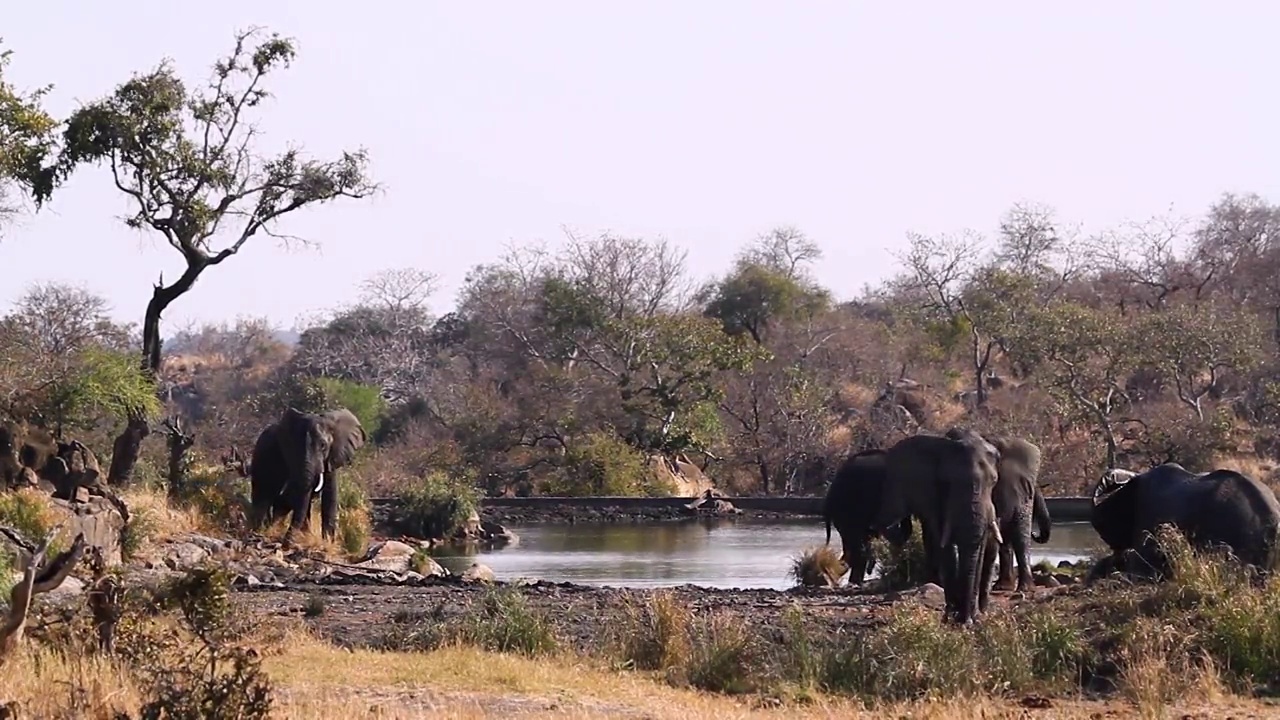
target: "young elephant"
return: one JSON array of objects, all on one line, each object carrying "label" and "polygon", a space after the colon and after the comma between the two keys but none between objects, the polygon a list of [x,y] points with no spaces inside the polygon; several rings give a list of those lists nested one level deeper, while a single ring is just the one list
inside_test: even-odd
[{"label": "young elephant", "polygon": [[[872,570],[876,561],[870,545],[872,539],[879,535],[873,523],[875,513],[879,507],[886,474],[885,450],[874,449],[855,453],[842,464],[828,488],[823,505],[823,514],[826,531],[826,543],[830,542],[831,530],[834,525],[840,537],[843,551],[842,560],[849,569],[849,585],[859,585]],[[900,535],[911,533],[909,516],[896,531]]]}]

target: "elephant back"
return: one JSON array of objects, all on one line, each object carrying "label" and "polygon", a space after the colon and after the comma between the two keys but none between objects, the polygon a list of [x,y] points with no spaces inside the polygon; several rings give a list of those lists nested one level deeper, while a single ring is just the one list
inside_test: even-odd
[{"label": "elephant back", "polygon": [[367,441],[367,435],[358,418],[351,412],[343,407],[326,412],[322,416],[323,420],[328,424],[333,438],[329,456],[329,463],[332,468],[339,468],[350,464],[356,453]]}]

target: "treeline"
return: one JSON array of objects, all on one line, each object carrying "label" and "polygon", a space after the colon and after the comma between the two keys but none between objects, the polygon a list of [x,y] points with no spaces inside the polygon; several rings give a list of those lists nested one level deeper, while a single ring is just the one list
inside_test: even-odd
[{"label": "treeline", "polygon": [[[529,245],[470,271],[452,312],[436,317],[426,307],[434,276],[418,270],[388,270],[364,282],[361,301],[304,330],[295,348],[282,344],[266,321],[249,320],[182,331],[167,340],[154,404],[145,374],[134,371],[140,338],[105,317],[102,300],[72,287],[36,286],[0,324],[0,387],[9,417],[66,432],[96,434],[105,452],[120,421],[139,410],[178,418],[209,461],[251,446],[258,431],[287,405],[312,409],[345,404],[363,419],[378,451],[362,475],[374,493],[441,469],[497,493],[620,494],[672,492],[668,475],[654,471],[659,458],[699,467],[721,487],[738,493],[816,493],[847,452],[890,442],[905,433],[965,423],[1031,438],[1045,449],[1044,479],[1052,495],[1081,493],[1107,461],[1130,466],[1173,459],[1195,469],[1226,463],[1266,477],[1279,445],[1277,341],[1280,337],[1280,209],[1255,196],[1225,196],[1196,221],[1162,219],[1090,235],[1068,229],[1044,208],[1016,206],[991,235],[909,236],[897,275],[848,302],[839,302],[810,275],[820,248],[796,229],[778,229],[746,245],[726,274],[701,283],[687,271],[682,250],[666,242],[611,236],[572,238],[555,250]],[[143,474],[165,467],[163,442],[143,452]]]},{"label": "treeline", "polygon": [[119,484],[162,467],[173,476],[192,458],[165,456],[165,444],[147,440],[159,426],[177,451],[193,443],[208,462],[250,447],[256,433],[288,404],[308,409],[343,404],[365,419],[378,449],[361,472],[373,492],[436,472],[499,492],[658,493],[704,473],[734,493],[817,491],[847,451],[888,443],[904,433],[965,423],[1028,437],[1043,446],[1049,494],[1079,493],[1107,462],[1131,467],[1171,459],[1195,469],[1223,463],[1266,476],[1280,448],[1277,351],[1280,344],[1280,208],[1255,195],[1224,196],[1197,219],[1160,218],[1088,234],[1066,226],[1045,207],[1015,206],[984,234],[910,235],[896,275],[843,303],[812,278],[820,247],[796,229],[780,228],[746,245],[725,275],[707,280],[689,273],[682,250],[666,242],[611,236],[572,239],[555,249],[526,246],[471,270],[453,312],[437,318],[427,311],[431,273],[400,269],[368,279],[362,301],[305,330],[296,348],[282,345],[268,325],[252,319],[175,334],[160,318],[207,271],[231,261],[254,238],[290,237],[278,224],[293,213],[336,201],[363,198],[378,189],[363,150],[313,160],[297,147],[273,155],[258,148],[254,114],[270,96],[268,85],[296,59],[293,41],[260,30],[241,33],[202,85],[186,83],[164,62],[59,120],[42,109],[48,87],[26,92],[5,81],[9,55],[0,51],[0,221],[27,197],[40,209],[82,168],[97,167],[132,208],[126,224],[161,239],[182,257],[184,272],[154,289],[137,327],[112,324],[99,297],[69,287],[35,286],[0,325],[0,410],[11,420],[86,435],[110,461],[109,479]]}]

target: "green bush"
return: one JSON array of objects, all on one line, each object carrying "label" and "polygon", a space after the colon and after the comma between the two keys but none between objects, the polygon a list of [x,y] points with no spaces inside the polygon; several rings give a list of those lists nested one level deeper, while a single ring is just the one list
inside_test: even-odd
[{"label": "green bush", "polygon": [[357,416],[368,437],[373,437],[379,430],[387,409],[385,401],[382,397],[379,387],[336,378],[322,377],[315,380],[322,394],[323,399],[321,411],[336,408],[345,408]]},{"label": "green bush", "polygon": [[219,526],[228,529],[244,527],[251,508],[250,484],[248,479],[230,474],[221,466],[192,461],[179,501],[191,505],[204,517],[214,520]]},{"label": "green bush", "polygon": [[610,432],[592,432],[574,443],[565,455],[562,466],[544,482],[543,491],[546,495],[575,497],[590,496],[670,496],[675,490],[666,482],[660,482],[646,462],[644,455]]},{"label": "green bush", "polygon": [[400,514],[398,519],[404,533],[427,539],[451,538],[478,510],[481,494],[469,476],[456,477],[437,471],[431,471],[419,483],[407,486],[400,496]]},{"label": "green bush", "polygon": [[366,493],[360,484],[349,478],[339,483],[339,506],[338,539],[344,551],[352,556],[361,555],[367,550],[372,528]]},{"label": "green bush", "polygon": [[[24,489],[16,491],[0,493],[0,524],[16,531],[28,542],[34,545],[40,543],[57,524],[58,520],[55,512],[44,494],[32,489]],[[53,556],[65,549],[67,545],[64,538],[60,536],[54,538],[49,547],[49,555]]]},{"label": "green bush", "polygon": [[875,555],[879,560],[881,584],[884,589],[899,589],[916,586],[930,581],[924,549],[923,538],[918,521],[912,518],[912,531],[910,539],[900,547],[896,546],[881,538],[875,539],[872,544]]},{"label": "green bush", "polygon": [[394,650],[428,651],[451,645],[467,645],[490,651],[535,656],[553,653],[558,649],[559,643],[548,618],[539,611],[529,607],[523,595],[514,588],[489,587],[471,603],[462,617],[444,620],[441,605],[433,611],[403,611],[392,618],[395,624],[409,626],[405,629],[394,628],[383,638],[382,647]]}]

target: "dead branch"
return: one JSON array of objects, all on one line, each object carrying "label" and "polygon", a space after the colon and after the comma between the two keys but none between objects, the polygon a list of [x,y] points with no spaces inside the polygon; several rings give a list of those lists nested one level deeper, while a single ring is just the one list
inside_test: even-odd
[{"label": "dead branch", "polygon": [[[0,664],[6,659],[23,639],[29,610],[34,596],[52,591],[62,584],[81,559],[85,551],[85,538],[83,533],[77,534],[71,548],[59,554],[48,565],[44,562],[49,546],[62,527],[58,526],[49,533],[30,555],[24,564],[23,577],[11,591],[9,612],[0,628]],[[7,537],[15,538],[18,534],[10,528],[0,528]]]}]

